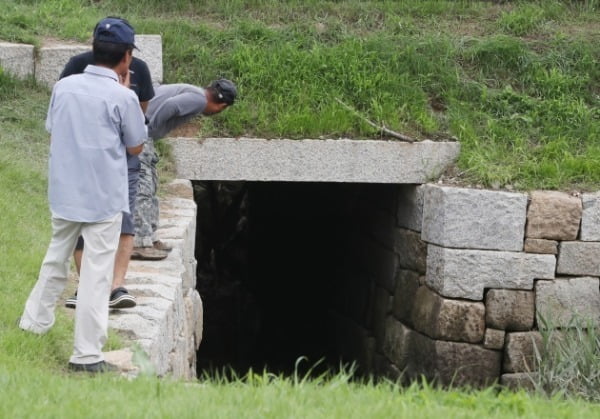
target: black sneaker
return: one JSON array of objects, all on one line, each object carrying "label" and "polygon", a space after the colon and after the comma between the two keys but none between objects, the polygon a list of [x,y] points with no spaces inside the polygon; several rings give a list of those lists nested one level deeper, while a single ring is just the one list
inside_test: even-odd
[{"label": "black sneaker", "polygon": [[136,306],[136,302],[134,297],[128,293],[128,291],[123,287],[118,287],[111,292],[110,297],[109,304],[109,308],[116,309],[132,308]]},{"label": "black sneaker", "polygon": [[103,361],[98,362],[89,364],[82,364],[69,362],[68,369],[75,372],[85,372],[93,374],[100,373],[110,372],[114,372],[118,371],[118,367],[112,364]]},{"label": "black sneaker", "polygon": [[76,308],[77,298],[77,292],[74,292],[76,293],[72,296],[66,299],[65,303],[65,307],[67,308],[74,309]]}]

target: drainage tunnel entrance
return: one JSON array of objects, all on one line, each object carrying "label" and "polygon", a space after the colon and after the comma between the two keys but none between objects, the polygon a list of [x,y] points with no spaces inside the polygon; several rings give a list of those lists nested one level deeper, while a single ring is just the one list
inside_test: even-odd
[{"label": "drainage tunnel entrance", "polygon": [[356,363],[359,372],[373,372],[381,351],[383,324],[390,309],[397,266],[394,241],[399,185],[334,183],[193,181],[194,194],[198,209],[196,247],[198,289],[204,304],[204,334],[197,356],[198,374],[230,368],[241,376],[250,368],[286,374],[293,371],[300,356],[308,359],[299,365],[308,368],[321,361],[314,372],[339,368],[340,363]]}]

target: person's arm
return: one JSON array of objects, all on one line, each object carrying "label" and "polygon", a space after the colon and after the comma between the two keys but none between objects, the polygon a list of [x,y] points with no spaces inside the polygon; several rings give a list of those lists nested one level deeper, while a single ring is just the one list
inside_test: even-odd
[{"label": "person's arm", "polygon": [[129,95],[121,110],[121,126],[122,140],[128,153],[135,156],[141,153],[145,142],[147,138],[147,132],[145,124],[145,119],[136,96],[131,90]]}]

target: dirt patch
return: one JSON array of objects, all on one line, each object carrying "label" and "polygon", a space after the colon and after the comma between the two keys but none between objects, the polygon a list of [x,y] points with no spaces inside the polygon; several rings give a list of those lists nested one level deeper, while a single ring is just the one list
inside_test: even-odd
[{"label": "dirt patch", "polygon": [[169,133],[169,137],[187,137],[185,138],[194,137],[198,137],[198,134],[202,125],[200,117],[180,126],[173,130]]}]

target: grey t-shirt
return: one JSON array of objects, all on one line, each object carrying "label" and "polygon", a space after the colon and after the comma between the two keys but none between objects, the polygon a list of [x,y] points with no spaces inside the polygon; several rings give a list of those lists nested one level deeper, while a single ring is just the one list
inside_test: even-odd
[{"label": "grey t-shirt", "polygon": [[148,136],[152,139],[157,140],[164,137],[167,133],[203,112],[207,103],[205,89],[187,84],[166,84],[155,88],[155,95],[149,102],[146,115],[149,121],[148,126]]}]

